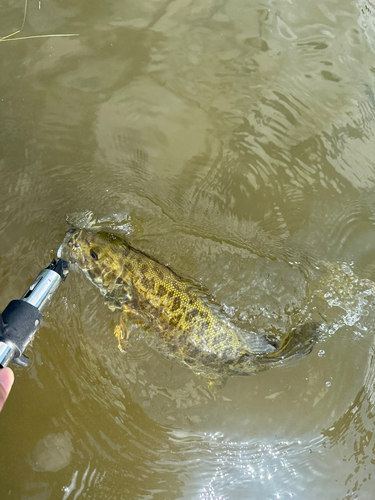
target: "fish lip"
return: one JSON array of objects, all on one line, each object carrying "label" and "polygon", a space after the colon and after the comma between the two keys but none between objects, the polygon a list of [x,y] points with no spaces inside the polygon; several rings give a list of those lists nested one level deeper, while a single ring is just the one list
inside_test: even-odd
[{"label": "fish lip", "polygon": [[69,260],[69,264],[71,272],[72,271],[77,272],[81,269],[80,268],[78,261],[76,259],[75,261]]},{"label": "fish lip", "polygon": [[62,243],[59,248],[57,252],[57,256],[60,260],[61,258],[68,261],[72,263],[78,262],[78,260],[75,256],[75,250],[80,248],[80,245],[76,241],[77,237],[79,236],[80,232],[79,228],[75,227],[70,227],[66,232]]}]

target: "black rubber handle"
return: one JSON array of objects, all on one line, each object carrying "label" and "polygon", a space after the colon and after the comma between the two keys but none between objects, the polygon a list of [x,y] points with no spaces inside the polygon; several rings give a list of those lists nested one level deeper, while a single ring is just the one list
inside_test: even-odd
[{"label": "black rubber handle", "polygon": [[21,366],[27,366],[29,359],[22,354],[33,338],[36,332],[42,323],[43,317],[39,310],[32,305],[22,300],[13,300],[8,305],[0,316],[0,340],[11,347],[13,351],[12,363]]}]

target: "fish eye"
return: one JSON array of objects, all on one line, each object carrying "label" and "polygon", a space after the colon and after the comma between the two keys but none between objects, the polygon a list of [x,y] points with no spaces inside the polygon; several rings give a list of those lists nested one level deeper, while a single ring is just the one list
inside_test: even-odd
[{"label": "fish eye", "polygon": [[97,261],[98,260],[98,256],[92,249],[90,251],[90,255],[93,260]]}]

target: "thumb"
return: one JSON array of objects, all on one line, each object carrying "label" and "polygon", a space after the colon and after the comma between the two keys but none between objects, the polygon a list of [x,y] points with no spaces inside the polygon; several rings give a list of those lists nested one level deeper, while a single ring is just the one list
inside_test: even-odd
[{"label": "thumb", "polygon": [[13,372],[10,368],[6,367],[7,368],[0,369],[0,411],[1,411],[10,391],[14,381],[14,376]]}]

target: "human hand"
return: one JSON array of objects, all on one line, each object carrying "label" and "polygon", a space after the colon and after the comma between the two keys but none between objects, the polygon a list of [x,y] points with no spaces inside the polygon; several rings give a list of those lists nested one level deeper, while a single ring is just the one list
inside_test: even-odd
[{"label": "human hand", "polygon": [[1,411],[6,400],[8,396],[14,381],[14,376],[13,372],[10,368],[6,367],[2,369],[0,369],[0,411]]}]

